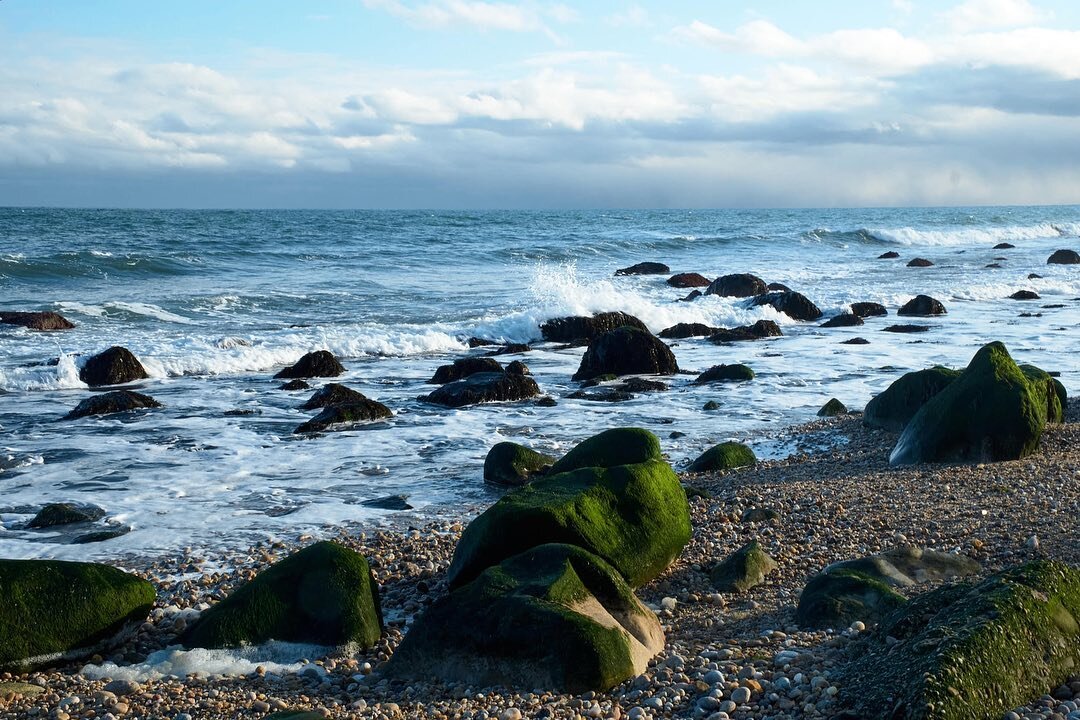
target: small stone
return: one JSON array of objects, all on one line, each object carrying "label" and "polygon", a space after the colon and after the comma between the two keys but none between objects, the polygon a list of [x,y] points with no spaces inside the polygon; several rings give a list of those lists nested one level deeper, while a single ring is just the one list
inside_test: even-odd
[{"label": "small stone", "polygon": [[739,687],[731,692],[731,700],[738,705],[746,704],[751,698],[751,691],[745,687]]},{"label": "small stone", "polygon": [[1040,546],[1040,542],[1037,535],[1032,535],[1026,540],[1025,545],[1029,550],[1038,550]]},{"label": "small stone", "polygon": [[665,597],[660,601],[660,606],[661,610],[669,611],[674,611],[676,607],[677,603],[676,598],[672,597]]},{"label": "small stone", "polygon": [[262,714],[270,712],[270,704],[262,700],[258,700],[253,703],[251,707],[252,711]]},{"label": "small stone", "polygon": [[522,714],[520,710],[514,707],[511,707],[502,712],[500,716],[500,720],[521,720]]},{"label": "small stone", "polygon": [[142,686],[137,682],[130,680],[118,679],[120,680],[114,680],[105,685],[104,691],[112,693],[118,697],[122,697],[138,693],[142,690]]},{"label": "small stone", "polygon": [[850,630],[855,633],[862,632],[866,629],[865,623],[861,621],[855,621],[850,625]]}]

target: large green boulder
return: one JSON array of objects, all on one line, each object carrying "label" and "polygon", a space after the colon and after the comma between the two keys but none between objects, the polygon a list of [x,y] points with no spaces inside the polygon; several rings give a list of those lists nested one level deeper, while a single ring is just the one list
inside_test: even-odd
[{"label": "large green boulder", "polygon": [[524,485],[546,468],[548,468],[555,462],[555,458],[550,457],[513,442],[505,441],[494,445],[486,456],[483,471],[484,481],[490,484],[502,486],[517,486]]},{"label": "large green boulder", "polygon": [[606,690],[645,671],[649,660],[664,648],[664,636],[656,616],[640,603],[619,573],[597,556],[571,544],[544,544],[487,568],[478,578],[438,600],[418,617],[383,671],[391,677],[465,684],[474,687],[504,686],[524,692],[539,689],[573,693]]},{"label": "large green boulder", "polygon": [[57,661],[86,657],[114,645],[145,621],[156,597],[155,589],[149,582],[110,566],[98,564],[41,560],[0,560],[0,668],[27,669]]},{"label": "large green boulder", "polygon": [[924,404],[950,384],[960,375],[959,371],[939,366],[928,369],[907,373],[893,383],[884,391],[873,398],[865,407],[863,421],[865,425],[896,432],[900,432]]},{"label": "large green boulder", "polygon": [[185,647],[221,648],[263,643],[273,640],[339,646],[354,642],[361,647],[372,647],[381,635],[382,619],[377,586],[364,556],[335,543],[323,541],[305,548],[267,569],[204,613],[182,638]]},{"label": "large green boulder", "polygon": [[1002,343],[994,342],[981,348],[961,375],[926,403],[907,424],[890,456],[890,463],[894,465],[928,462],[988,462],[1019,459],[1032,453],[1037,446],[1047,421],[1061,421],[1063,413],[1057,389],[1049,376],[1042,378],[1030,371],[1026,373],[1015,363]]},{"label": "large green boulder", "polygon": [[735,442],[724,442],[713,447],[703,453],[690,464],[687,469],[690,472],[707,472],[737,468],[756,464],[757,460],[755,455],[751,449],[745,445]]},{"label": "large green boulder", "polygon": [[587,467],[544,477],[507,494],[467,526],[457,546],[446,577],[451,587],[458,587],[478,576],[484,569],[537,545],[554,542],[578,545],[612,564],[634,588],[659,575],[675,558],[689,540],[691,532],[688,502],[677,476],[667,463],[655,459],[640,463],[610,467]]},{"label": "large green boulder", "polygon": [[845,672],[843,700],[860,717],[949,720],[996,720],[1012,709],[1050,692],[1075,675],[1080,664],[1080,570],[1056,561],[1043,560],[1008,569],[979,582],[948,585],[919,596],[881,621],[879,629],[854,648],[856,656]]},{"label": "large green boulder", "polygon": [[662,459],[662,454],[658,438],[651,432],[638,428],[615,428],[604,431],[581,442],[552,466],[551,473],[556,474],[587,467],[610,467]]},{"label": "large green boulder", "polygon": [[802,591],[795,614],[795,621],[800,627],[813,629],[844,628],[858,620],[869,624],[875,622],[896,608],[907,602],[907,598],[897,592],[886,582],[869,574],[848,568],[839,568],[834,570],[821,572],[810,579]]}]

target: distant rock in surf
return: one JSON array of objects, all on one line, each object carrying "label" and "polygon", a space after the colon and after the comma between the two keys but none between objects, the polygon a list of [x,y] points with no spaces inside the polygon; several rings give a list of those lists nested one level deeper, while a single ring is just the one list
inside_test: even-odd
[{"label": "distant rock in surf", "polygon": [[539,388],[535,380],[526,375],[507,372],[483,372],[470,375],[465,378],[442,385],[430,394],[418,397],[419,400],[449,407],[461,407],[482,403],[515,401],[531,398],[540,394]]},{"label": "distant rock in surf", "polygon": [[159,408],[163,405],[150,396],[128,390],[119,390],[95,395],[80,402],[76,407],[63,417],[64,420],[71,420],[89,416],[111,414],[149,408]]},{"label": "distant rock in surf", "polygon": [[792,289],[783,283],[775,282],[767,284],[766,289],[767,291],[771,291],[792,292]]},{"label": "distant rock in surf", "polygon": [[856,315],[862,318],[880,316],[887,316],[888,312],[884,305],[874,302],[857,302],[851,304],[851,312]]},{"label": "distant rock in surf", "polygon": [[670,272],[670,268],[664,264],[656,262],[641,262],[632,266],[616,270],[614,274],[617,276],[638,275],[665,274]]},{"label": "distant rock in surf", "polygon": [[606,374],[622,375],[639,374],[672,375],[678,372],[678,365],[675,356],[666,344],[647,330],[623,326],[599,336],[590,343],[573,378],[578,381]]},{"label": "distant rock in surf", "polygon": [[930,267],[934,265],[933,261],[923,258],[915,258],[907,263],[907,267]]},{"label": "distant rock in surf", "polygon": [[56,312],[24,312],[10,311],[8,312],[0,312],[0,324],[7,324],[19,326],[34,330],[49,331],[73,329],[77,326]]},{"label": "distant rock in surf", "polygon": [[899,253],[895,251],[888,251],[878,256],[878,259],[896,259],[900,257]]},{"label": "distant rock in surf", "polygon": [[1010,299],[1019,300],[1034,300],[1041,299],[1039,295],[1033,291],[1027,290],[1021,290],[1009,295]]},{"label": "distant rock in surf", "polygon": [[930,326],[910,324],[899,324],[884,327],[882,332],[901,333],[916,333],[927,332],[931,329]]},{"label": "distant rock in surf", "polygon": [[91,387],[116,385],[148,378],[149,376],[142,364],[129,349],[119,346],[114,346],[103,352],[89,358],[79,374],[82,381]]},{"label": "distant rock in surf", "polygon": [[667,284],[679,288],[693,288],[708,287],[712,281],[697,273],[680,273],[672,276],[667,280]]},{"label": "distant rock in surf", "polygon": [[305,354],[298,362],[274,375],[274,379],[310,378],[315,377],[335,377],[345,373],[345,369],[333,354],[325,349]]},{"label": "distant rock in surf", "polygon": [[290,391],[295,391],[306,390],[311,388],[310,384],[301,379],[294,379],[277,387],[279,390]]},{"label": "distant rock in surf", "polygon": [[294,434],[302,434],[322,432],[329,430],[344,430],[358,423],[365,423],[392,417],[393,413],[388,407],[381,403],[357,393],[361,398],[346,402],[327,406],[317,415],[294,430]]},{"label": "distant rock in surf", "polygon": [[1006,242],[996,244],[993,248],[994,250],[1013,249],[1017,246],[1010,243]]},{"label": "distant rock in surf", "polygon": [[604,333],[622,326],[628,326],[648,331],[646,325],[636,317],[623,312],[603,312],[590,316],[575,316],[556,318],[543,323],[540,328],[543,339],[550,342],[577,343],[586,343]]},{"label": "distant rock in surf", "polygon": [[451,365],[440,366],[428,383],[433,384],[443,384],[464,378],[479,372],[503,372],[503,367],[499,362],[489,357],[472,357],[455,360]]},{"label": "distant rock in surf", "polygon": [[749,297],[766,294],[767,290],[766,283],[760,278],[754,275],[746,273],[725,275],[712,282],[705,291],[705,295],[716,295],[728,297]]},{"label": "distant rock in surf", "polygon": [[1059,249],[1052,254],[1047,260],[1047,264],[1080,264],[1080,255],[1075,251],[1068,249]]},{"label": "distant rock in surf", "polygon": [[859,316],[852,313],[842,313],[831,318],[819,326],[825,328],[845,327],[860,326],[864,324],[863,319]]},{"label": "distant rock in surf", "polygon": [[700,290],[696,289],[690,292],[689,294],[684,297],[677,300],[683,302],[688,302],[696,300],[698,298],[703,296],[703,294]]},{"label": "distant rock in surf", "polygon": [[743,364],[722,364],[711,367],[700,374],[693,382],[700,384],[707,383],[741,381],[746,381],[753,380],[755,376],[754,371],[748,366]]},{"label": "distant rock in surf", "polygon": [[866,345],[871,343],[867,339],[860,337],[857,337],[842,341],[840,344],[851,345]]},{"label": "distant rock in surf", "polygon": [[310,410],[324,408],[329,406],[363,401],[367,399],[363,394],[344,385],[337,383],[328,383],[317,390],[299,409]]},{"label": "distant rock in surf", "polygon": [[700,323],[679,323],[661,331],[658,336],[664,339],[683,339],[691,337],[705,337],[713,334],[719,329]]},{"label": "distant rock in surf", "polygon": [[730,329],[720,328],[707,339],[714,343],[722,343],[757,340],[769,337],[778,337],[783,335],[778,324],[770,320],[760,320],[749,326],[742,326]]},{"label": "distant rock in surf", "polygon": [[803,295],[797,292],[780,292],[770,292],[753,298],[750,305],[757,306],[768,305],[796,320],[803,321],[811,321],[820,318],[823,313],[815,304]]},{"label": "distant rock in surf", "polygon": [[947,314],[947,310],[941,302],[927,295],[919,295],[914,298],[903,305],[896,313],[900,316],[908,316],[927,317]]}]

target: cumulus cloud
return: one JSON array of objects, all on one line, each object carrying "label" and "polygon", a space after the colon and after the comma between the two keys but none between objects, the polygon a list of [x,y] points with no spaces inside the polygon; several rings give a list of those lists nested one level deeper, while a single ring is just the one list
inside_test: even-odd
[{"label": "cumulus cloud", "polygon": [[558,40],[548,25],[548,20],[563,24],[573,22],[578,18],[576,10],[563,4],[540,5],[526,4],[516,4],[478,0],[435,0],[431,2],[409,3],[398,0],[363,0],[368,8],[386,11],[416,26],[435,28],[462,26],[484,31],[543,32]]},{"label": "cumulus cloud", "polygon": [[969,0],[944,13],[944,17],[954,30],[961,32],[1035,25],[1049,18],[1050,14],[1039,9],[1026,0]]}]

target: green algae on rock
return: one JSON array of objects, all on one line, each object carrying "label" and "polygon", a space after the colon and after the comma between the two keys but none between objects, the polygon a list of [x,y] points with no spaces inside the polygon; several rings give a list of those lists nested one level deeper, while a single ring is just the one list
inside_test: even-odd
[{"label": "green algae on rock", "polygon": [[690,472],[707,472],[737,468],[756,464],[757,458],[749,447],[737,442],[725,442],[711,448],[703,453],[691,463],[687,469]]},{"label": "green algae on rock", "polygon": [[108,565],[44,560],[0,560],[0,668],[31,668],[57,661],[86,657],[113,645],[145,620],[155,600],[156,592],[149,582]]},{"label": "green algae on rock", "polygon": [[650,659],[664,648],[664,636],[657,617],[639,602],[618,571],[592,553],[568,544],[543,544],[487,568],[478,578],[440,599],[418,617],[383,671],[390,677],[467,684],[474,687],[502,686],[524,691],[539,689],[567,692],[604,691],[644,671]]},{"label": "green algae on rock", "polygon": [[965,370],[949,385],[922,406],[906,426],[890,456],[890,465],[956,461],[989,462],[1019,459],[1032,453],[1037,446],[1046,422],[1062,420],[1062,410],[1057,389],[1048,375],[1044,378],[1031,371],[1025,372],[1015,363],[1002,343],[994,341],[980,349]]},{"label": "green algae on rock", "polygon": [[760,546],[756,539],[745,545],[712,569],[709,574],[713,587],[722,592],[739,593],[744,592],[762,583],[767,575],[777,568],[777,564]]},{"label": "green algae on rock", "polygon": [[978,582],[952,584],[919,596],[881,621],[878,630],[854,648],[855,656],[844,674],[844,702],[861,717],[888,717],[900,720],[995,720],[1011,709],[1047,693],[1076,673],[1080,658],[1080,569],[1045,559],[1008,569]]},{"label": "green algae on rock", "polygon": [[905,597],[897,592],[887,583],[866,573],[851,569],[842,568],[829,571],[828,569],[810,578],[800,596],[794,619],[800,627],[817,629],[844,628],[856,620],[871,624],[908,601]]},{"label": "green algae on rock", "polygon": [[501,486],[523,486],[544,469],[549,467],[555,462],[555,458],[544,455],[524,446],[508,441],[504,441],[497,444],[490,449],[485,459],[483,474],[484,482]]},{"label": "green algae on rock", "polygon": [[837,398],[831,398],[817,411],[817,416],[822,417],[834,417],[847,414],[849,409]]},{"label": "green algae on rock", "polygon": [[597,467],[604,468],[644,462],[651,460],[662,460],[662,454],[658,438],[651,432],[638,428],[614,428],[602,432],[579,443],[552,466],[551,473],[556,474],[588,467]]},{"label": "green algae on rock", "polygon": [[646,583],[667,568],[689,540],[691,532],[688,501],[676,474],[667,463],[657,460],[610,467],[588,467],[546,476],[510,492],[467,526],[457,546],[446,577],[451,587],[458,587],[478,576],[483,570],[511,556],[541,544],[556,542],[575,544],[598,555],[616,568],[634,588]]},{"label": "green algae on rock", "polygon": [[864,411],[863,422],[865,426],[881,428],[899,433],[923,405],[951,383],[960,375],[959,371],[939,366],[928,369],[907,373],[893,383],[885,390],[870,400]]},{"label": "green algae on rock", "polygon": [[711,367],[699,375],[693,382],[698,383],[721,382],[749,381],[754,379],[755,375],[754,371],[748,366],[744,364],[722,364]]},{"label": "green algae on rock", "polygon": [[338,646],[353,643],[363,647],[373,646],[381,635],[382,619],[377,586],[364,556],[332,542],[316,543],[273,565],[204,613],[182,638],[185,647],[220,648],[262,643],[273,640]]}]

